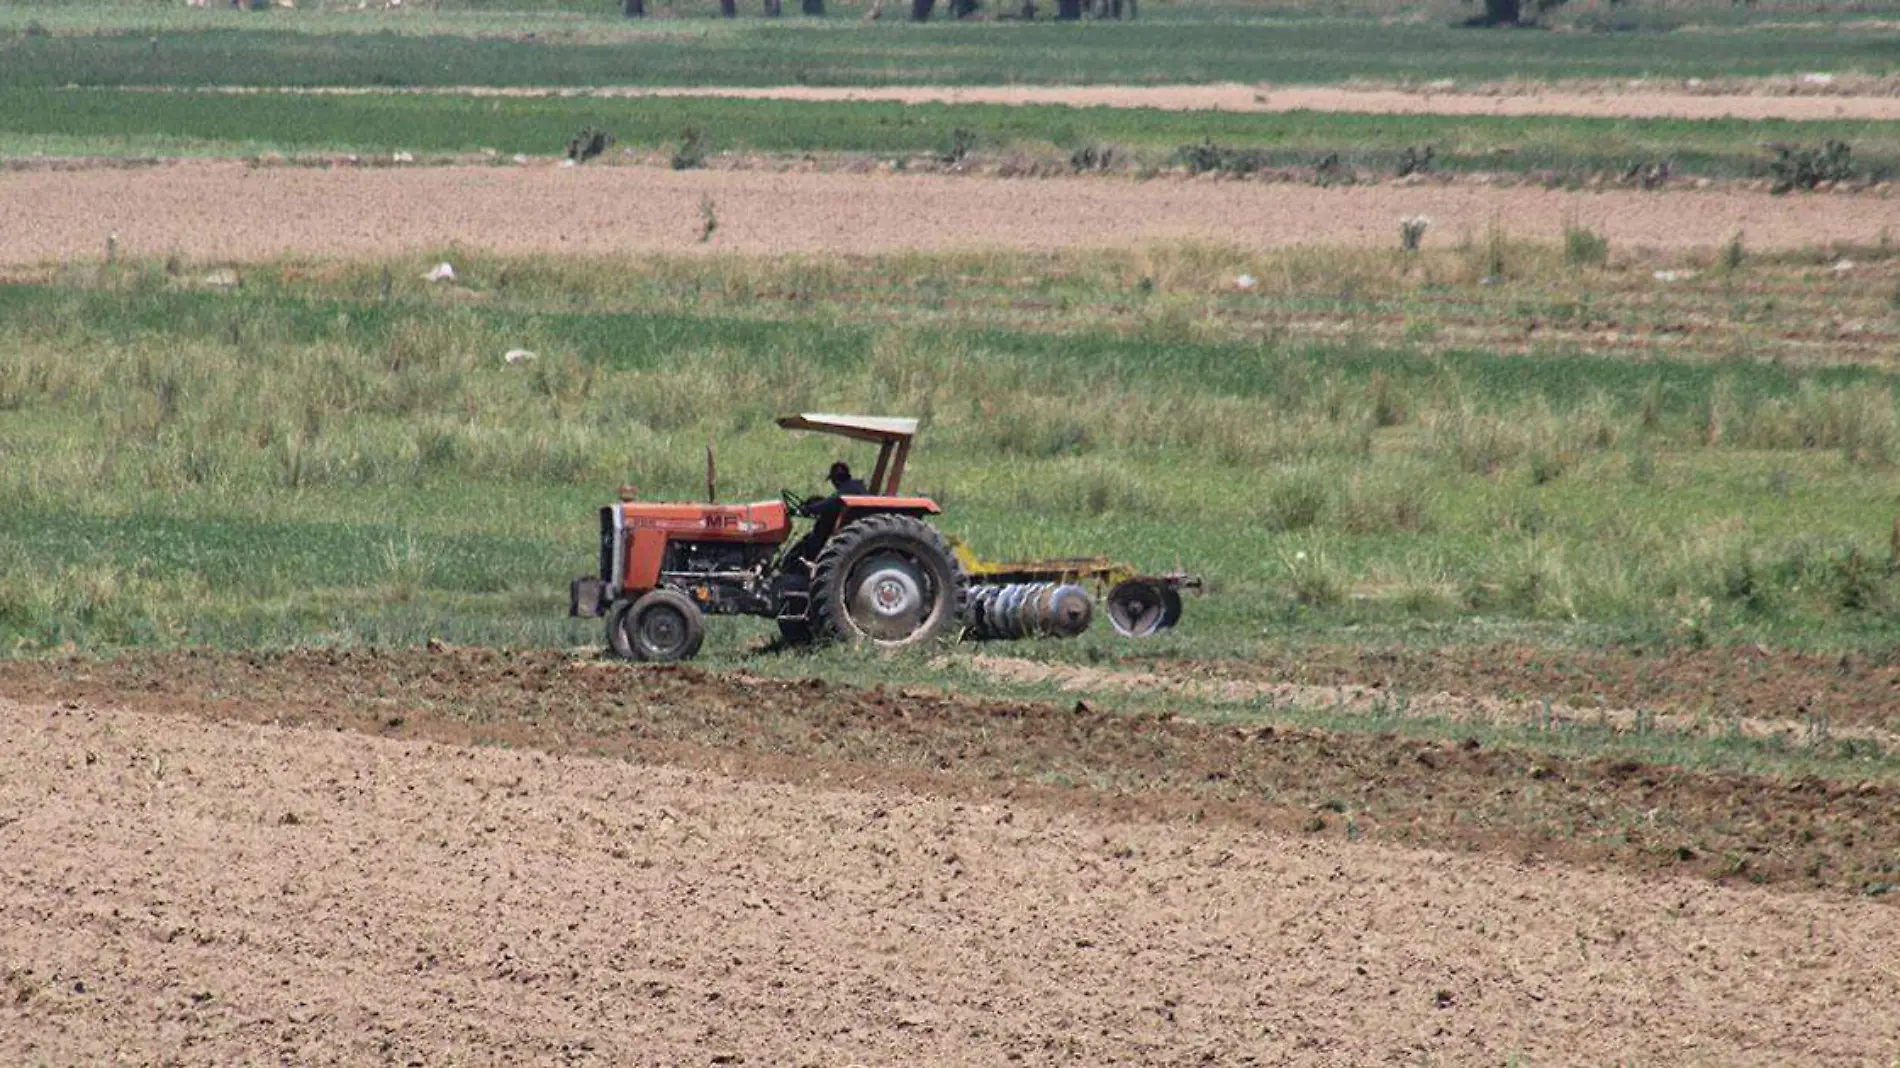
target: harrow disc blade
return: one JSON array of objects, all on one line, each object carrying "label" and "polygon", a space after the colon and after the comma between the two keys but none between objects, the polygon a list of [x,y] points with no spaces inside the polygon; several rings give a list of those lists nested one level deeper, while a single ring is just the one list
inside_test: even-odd
[{"label": "harrow disc blade", "polygon": [[1092,622],[1094,608],[1092,596],[1080,585],[1069,584],[1056,587],[1050,592],[1045,619],[1048,632],[1052,637],[1067,638],[1079,636],[1086,631]]},{"label": "harrow disc blade", "polygon": [[1033,637],[1074,637],[1086,630],[1093,617],[1093,599],[1081,586],[1050,583],[1020,583],[997,586],[977,586],[969,592],[965,635],[976,640],[1003,640]]}]

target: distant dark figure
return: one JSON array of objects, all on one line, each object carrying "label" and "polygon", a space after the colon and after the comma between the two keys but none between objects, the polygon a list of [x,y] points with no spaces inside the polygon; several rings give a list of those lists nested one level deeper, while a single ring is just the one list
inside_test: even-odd
[{"label": "distant dark figure", "polygon": [[600,155],[614,143],[614,137],[606,131],[586,127],[581,130],[579,134],[569,140],[567,147],[567,158],[577,164]]},{"label": "distant dark figure", "polygon": [[1538,16],[1564,4],[1565,0],[1531,0],[1533,13],[1527,21],[1522,0],[1483,0],[1483,12],[1458,24],[1468,28],[1516,27],[1534,25]]}]

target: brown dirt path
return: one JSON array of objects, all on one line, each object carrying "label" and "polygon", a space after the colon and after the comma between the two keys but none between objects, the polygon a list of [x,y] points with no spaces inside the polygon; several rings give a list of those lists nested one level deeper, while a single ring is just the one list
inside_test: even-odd
[{"label": "brown dirt path", "polygon": [[0,1060],[10,1063],[1027,1064],[1884,1063],[1900,1051],[1900,980],[1891,955],[1896,913],[1882,904],[1276,835],[1220,824],[1125,819],[1008,801],[971,803],[871,786],[796,785],[529,749],[475,748],[104,709],[0,702],[0,856]]},{"label": "brown dirt path", "polygon": [[[1129,246],[1188,238],[1268,248],[1308,244],[1392,247],[1399,217],[1424,213],[1434,220],[1426,245],[1450,244],[1500,223],[1514,236],[1559,239],[1567,223],[1590,225],[1619,248],[1717,248],[1740,230],[1753,250],[1873,241],[1882,229],[1900,225],[1900,201],[1866,196],[1778,197],[1733,191],[1588,193],[1462,185],[1329,188],[1256,182],[1047,178],[1003,181],[952,176],[533,166],[366,168],[251,167],[235,163],[183,163],[150,168],[0,173],[0,266],[103,258],[108,235],[117,234],[120,255],[160,257],[176,253],[196,261],[251,261],[284,257],[379,257],[459,245],[515,254],[718,250],[769,253]],[[701,204],[710,197],[719,218],[715,240],[701,244]]]},{"label": "brown dirt path", "polygon": [[1397,115],[1504,116],[1564,116],[1620,118],[1843,120],[1900,121],[1900,96],[1783,95],[1711,95],[1683,92],[1584,92],[1559,89],[1504,94],[1290,86],[1219,85],[1035,87],[875,87],[672,88],[624,91],[624,95],[693,96],[822,101],[878,100],[911,103],[1051,104],[1073,106],[1252,112],[1305,111]]},{"label": "brown dirt path", "polygon": [[[1875,95],[1811,92],[1730,92],[1628,88],[1515,87],[1510,90],[1249,85],[1236,83],[1150,86],[1066,86],[694,87],[592,87],[294,88],[217,87],[187,91],[241,94],[358,95],[417,94],[463,96],[640,98],[645,97],[711,97],[828,102],[871,101],[966,104],[1041,105],[1267,113],[1301,111],[1402,115],[1500,116],[1564,116],[1618,118],[1744,119],[1900,121],[1900,97],[1885,80],[1873,84]],[[1785,89],[1803,89],[1797,81]]]}]

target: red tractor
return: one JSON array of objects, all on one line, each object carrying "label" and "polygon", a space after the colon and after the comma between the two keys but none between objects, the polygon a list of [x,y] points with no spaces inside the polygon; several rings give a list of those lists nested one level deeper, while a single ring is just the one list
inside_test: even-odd
[{"label": "red tractor", "polygon": [[[773,617],[787,643],[852,642],[894,650],[952,636],[974,639],[1071,638],[1086,631],[1095,612],[1091,586],[1106,599],[1111,625],[1123,636],[1143,638],[1173,627],[1181,617],[1180,589],[1200,587],[1200,579],[1180,571],[1148,576],[1103,556],[999,563],[982,560],[925,521],[942,511],[930,498],[899,495],[899,486],[919,422],[915,419],[805,413],[778,419],[780,427],[829,433],[879,445],[878,457],[864,494],[845,494],[822,506],[784,490],[780,500],[745,504],[645,503],[623,490],[620,501],[600,510],[600,573],[571,582],[570,616],[605,617],[608,648],[623,658],[670,663],[695,656],[703,642],[705,613]],[[816,531],[809,540],[787,547],[795,517],[813,517]],[[716,496],[709,455],[708,498]]]},{"label": "red tractor", "polygon": [[571,585],[570,616],[605,616],[608,646],[624,658],[670,663],[695,656],[703,640],[705,613],[773,617],[787,642],[849,641],[896,649],[959,633],[968,580],[947,540],[923,518],[942,512],[929,498],[899,495],[899,486],[918,423],[916,419],[812,414],[780,417],[779,426],[835,434],[880,445],[866,494],[840,496],[837,514],[817,520],[832,527],[808,559],[783,550],[797,517],[811,515],[811,501],[785,490],[780,500],[748,504],[645,503],[624,492],[620,501],[600,510],[600,576],[576,578]]}]

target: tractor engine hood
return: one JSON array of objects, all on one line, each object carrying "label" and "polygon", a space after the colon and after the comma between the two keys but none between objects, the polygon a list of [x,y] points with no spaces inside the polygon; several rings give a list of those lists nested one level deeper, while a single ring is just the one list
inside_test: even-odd
[{"label": "tractor engine hood", "polygon": [[676,534],[690,534],[713,538],[728,538],[744,540],[772,540],[775,534],[781,539],[790,526],[786,506],[781,500],[744,504],[700,504],[627,501],[619,504],[622,526],[628,529],[654,529]]}]

